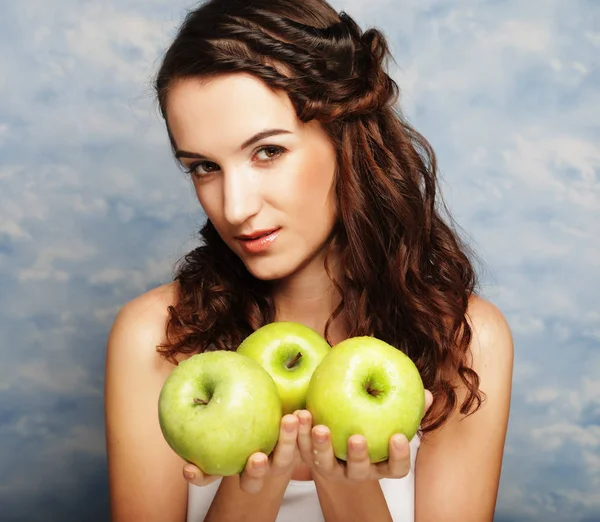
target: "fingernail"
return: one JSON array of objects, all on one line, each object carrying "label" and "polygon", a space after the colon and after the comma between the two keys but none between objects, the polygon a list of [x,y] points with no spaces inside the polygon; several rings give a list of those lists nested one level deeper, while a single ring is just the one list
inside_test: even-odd
[{"label": "fingernail", "polygon": [[356,450],[363,450],[365,447],[365,441],[362,439],[356,439],[352,441],[352,447]]},{"label": "fingernail", "polygon": [[304,425],[308,424],[309,420],[307,416],[305,415],[301,415],[300,418],[300,422],[303,426]]},{"label": "fingernail", "polygon": [[184,468],[184,477],[189,480],[192,480],[195,476],[195,472],[187,468]]},{"label": "fingernail", "polygon": [[295,429],[295,425],[291,423],[288,423],[284,424],[284,430],[289,433],[292,433]]},{"label": "fingernail", "polygon": [[322,431],[316,431],[315,433],[315,437],[317,442],[322,443],[326,442],[327,438],[327,433]]},{"label": "fingernail", "polygon": [[266,461],[264,460],[260,460],[256,461],[253,461],[253,468],[258,470],[263,469],[266,467]]},{"label": "fingernail", "polygon": [[396,437],[395,437],[393,442],[395,447],[399,450],[404,448],[405,442],[403,437],[402,436],[398,436]]}]

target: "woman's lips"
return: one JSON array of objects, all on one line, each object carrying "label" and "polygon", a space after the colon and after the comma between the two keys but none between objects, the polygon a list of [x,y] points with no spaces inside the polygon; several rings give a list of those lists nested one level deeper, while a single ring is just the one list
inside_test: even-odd
[{"label": "woman's lips", "polygon": [[265,251],[269,248],[278,236],[281,229],[279,228],[263,236],[257,238],[251,239],[246,239],[242,237],[236,238],[244,250],[250,253],[257,253]]}]

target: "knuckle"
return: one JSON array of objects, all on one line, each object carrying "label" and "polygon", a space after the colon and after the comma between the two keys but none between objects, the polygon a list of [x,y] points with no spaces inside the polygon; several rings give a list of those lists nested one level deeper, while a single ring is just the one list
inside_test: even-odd
[{"label": "knuckle", "polygon": [[257,470],[251,467],[246,473],[246,479],[255,479],[259,478],[262,474],[262,470]]},{"label": "knuckle", "polygon": [[404,465],[397,467],[393,468],[393,478],[403,478],[407,476],[411,468]]},{"label": "knuckle", "polygon": [[271,469],[276,472],[287,468],[290,467],[293,462],[292,459],[285,457],[279,457],[281,458],[274,459],[271,466]]},{"label": "knuckle", "polygon": [[300,437],[298,439],[298,447],[300,451],[306,453],[310,453],[312,450],[312,445],[310,440],[307,441],[306,438]]},{"label": "knuckle", "polygon": [[351,473],[348,475],[349,480],[356,481],[361,481],[366,479],[366,475],[364,472],[360,471],[355,471]]},{"label": "knuckle", "polygon": [[310,450],[303,446],[299,446],[299,453],[301,460],[306,461],[312,459],[311,450]]},{"label": "knuckle", "polygon": [[346,476],[349,480],[356,481],[362,481],[367,479],[370,472],[369,466],[369,462],[363,462],[358,465],[355,463],[351,463],[354,465],[349,465],[346,469]]},{"label": "knuckle", "polygon": [[405,478],[408,473],[405,471],[398,471],[400,472],[395,472],[392,476],[392,478],[396,478],[398,479]]},{"label": "knuckle", "polygon": [[354,482],[358,480],[356,473],[350,470],[346,470],[345,474],[345,478],[349,481]]},{"label": "knuckle", "polygon": [[349,452],[348,457],[348,462],[353,464],[354,465],[362,465],[369,464],[370,462],[368,455],[358,454],[354,452]]},{"label": "knuckle", "polygon": [[347,459],[347,463],[350,464],[354,465],[356,464],[360,464],[362,459],[360,457],[353,453],[349,452],[348,455]]},{"label": "knuckle", "polygon": [[258,469],[251,465],[247,467],[242,476],[242,479],[256,479],[261,477],[264,473],[264,469]]},{"label": "knuckle", "polygon": [[401,449],[395,448],[390,453],[390,461],[394,461],[396,464],[400,464],[408,460],[410,456],[409,449],[405,447]]},{"label": "knuckle", "polygon": [[256,494],[259,490],[260,492],[260,488],[256,483],[252,482],[247,482],[240,484],[240,489],[241,489],[247,493],[252,494]]},{"label": "knuckle", "polygon": [[247,487],[252,487],[252,484],[256,482],[261,480],[265,473],[264,469],[256,469],[250,468],[243,473],[241,478],[240,485],[244,484]]},{"label": "knuckle", "polygon": [[289,467],[280,462],[274,461],[271,467],[270,468],[270,473],[271,475],[275,475],[279,474],[284,470],[288,468]]},{"label": "knuckle", "polygon": [[297,431],[291,432],[284,431],[281,436],[280,439],[279,445],[282,446],[288,447],[292,447],[296,445],[297,437]]},{"label": "knuckle", "polygon": [[332,470],[324,466],[317,465],[313,467],[318,471],[319,476],[321,476],[328,479],[333,478],[335,474],[334,475],[333,470]]}]

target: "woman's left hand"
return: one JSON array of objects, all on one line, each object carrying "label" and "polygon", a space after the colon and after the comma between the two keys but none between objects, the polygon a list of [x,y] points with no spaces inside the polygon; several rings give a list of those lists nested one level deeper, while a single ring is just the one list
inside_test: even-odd
[{"label": "woman's left hand", "polygon": [[[409,442],[403,434],[396,434],[389,439],[389,457],[386,461],[374,464],[370,462],[365,436],[360,435],[352,435],[348,440],[348,454],[346,463],[335,458],[331,441],[331,434],[328,428],[322,425],[312,426],[312,416],[308,410],[300,410],[293,413],[299,418],[298,448],[303,461],[310,467],[313,474],[317,474],[326,479],[343,480],[354,482],[377,480],[384,478],[404,478],[410,470],[410,449]],[[432,404],[432,394],[426,389],[425,394],[425,413]]]}]

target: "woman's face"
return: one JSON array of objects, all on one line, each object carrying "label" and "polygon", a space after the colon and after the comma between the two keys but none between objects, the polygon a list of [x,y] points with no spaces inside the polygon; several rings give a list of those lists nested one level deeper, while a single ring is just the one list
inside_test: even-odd
[{"label": "woman's face", "polygon": [[[334,224],[336,212],[334,181],[336,162],[334,147],[320,124],[315,121],[304,124],[298,120],[287,94],[273,92],[261,81],[248,74],[231,74],[218,77],[205,84],[193,79],[177,81],[169,92],[167,103],[167,119],[179,160],[191,174],[198,200],[223,240],[240,258],[255,277],[265,280],[283,279],[303,270],[322,269],[323,249]],[[258,231],[280,229],[266,249],[258,251],[249,243],[236,238],[240,235],[251,235]],[[286,131],[275,133],[242,146],[257,134],[272,130]]]}]

